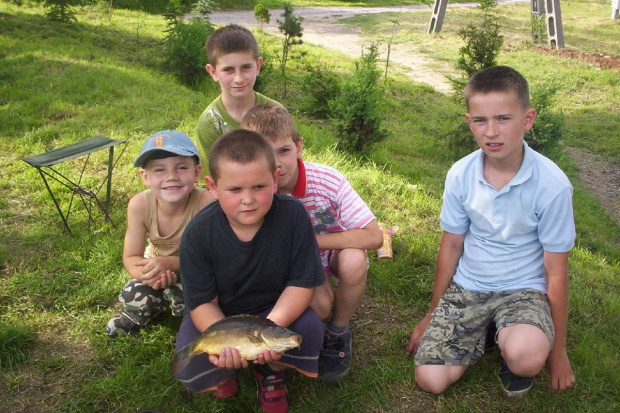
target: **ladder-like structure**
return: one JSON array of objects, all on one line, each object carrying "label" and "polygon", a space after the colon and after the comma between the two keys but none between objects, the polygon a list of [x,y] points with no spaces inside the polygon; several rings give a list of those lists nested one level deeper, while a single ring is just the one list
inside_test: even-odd
[{"label": "ladder-like structure", "polygon": [[[531,11],[534,16],[539,17],[545,13],[548,38],[548,42],[551,47],[560,48],[564,48],[564,40],[560,4],[560,0],[531,0]],[[441,32],[441,30],[448,2],[448,0],[434,0],[433,10],[428,30],[429,34]],[[620,0],[611,0],[618,3]]]}]

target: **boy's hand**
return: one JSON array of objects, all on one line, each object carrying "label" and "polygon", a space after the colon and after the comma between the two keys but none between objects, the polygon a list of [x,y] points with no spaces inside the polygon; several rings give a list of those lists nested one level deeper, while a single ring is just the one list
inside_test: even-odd
[{"label": "boy's hand", "polygon": [[[143,284],[151,286],[157,282],[161,281],[161,275],[174,270],[168,265],[166,265],[166,258],[170,257],[154,257],[152,258],[146,258],[136,262],[134,265],[141,268],[142,273],[141,280]],[[166,280],[167,282],[168,278],[167,276]]]},{"label": "boy's hand", "polygon": [[225,348],[221,350],[221,351],[219,356],[215,355],[209,355],[209,361],[213,364],[219,368],[224,369],[233,370],[231,369],[247,368],[249,364],[245,358],[240,357],[238,350],[234,348]]},{"label": "boy's hand", "polygon": [[410,339],[409,344],[407,348],[408,355],[414,356],[417,351],[423,335],[428,327],[430,323],[432,317],[432,313],[428,313],[416,326],[414,329]]},{"label": "boy's hand", "polygon": [[575,383],[576,379],[574,374],[566,351],[556,351],[552,350],[549,354],[546,363],[546,367],[551,377],[550,392],[555,393],[559,393],[564,391],[570,387]]},{"label": "boy's hand", "polygon": [[282,353],[278,353],[272,350],[271,351],[267,350],[260,354],[259,354],[257,359],[255,361],[254,359],[254,364],[265,364],[277,361],[278,360],[282,357]]},{"label": "boy's hand", "polygon": [[177,277],[175,272],[169,270],[159,275],[159,279],[149,286],[155,290],[164,289],[169,287],[177,282]]}]

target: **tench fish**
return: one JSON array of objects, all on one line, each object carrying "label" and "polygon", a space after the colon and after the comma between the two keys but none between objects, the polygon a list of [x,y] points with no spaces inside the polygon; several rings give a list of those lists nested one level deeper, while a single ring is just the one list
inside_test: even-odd
[{"label": "tench fish", "polygon": [[259,316],[249,315],[235,315],[218,321],[207,328],[200,336],[177,353],[174,357],[171,368],[175,375],[183,370],[189,363],[193,356],[204,353],[218,356],[223,348],[236,348],[239,352],[240,357],[250,360],[256,360],[257,356],[267,350],[272,350],[279,353],[301,346],[302,336],[297,334],[286,328],[277,325],[272,321]]}]

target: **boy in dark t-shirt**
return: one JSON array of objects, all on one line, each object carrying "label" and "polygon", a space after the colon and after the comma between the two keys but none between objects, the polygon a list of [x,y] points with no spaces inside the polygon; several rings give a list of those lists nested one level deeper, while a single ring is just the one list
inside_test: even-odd
[{"label": "boy in dark t-shirt", "polygon": [[[303,336],[301,348],[282,354],[266,351],[254,363],[259,392],[259,402],[264,411],[286,411],[288,404],[283,371],[290,366],[308,377],[317,377],[318,359],[325,327],[315,312],[309,308],[315,288],[325,282],[316,242],[308,215],[300,202],[290,197],[275,194],[279,175],[271,146],[257,133],[241,129],[222,135],[213,146],[209,158],[210,175],[205,180],[217,202],[198,213],[187,226],[181,241],[180,258],[185,301],[189,313],[184,319],[177,335],[177,352],[192,341],[212,324],[226,316],[241,314],[258,314]],[[215,391],[214,396],[221,399],[237,393],[236,369],[250,365],[233,349],[226,349],[218,356],[202,354],[193,358],[189,366],[177,375],[182,384],[194,392]]]}]

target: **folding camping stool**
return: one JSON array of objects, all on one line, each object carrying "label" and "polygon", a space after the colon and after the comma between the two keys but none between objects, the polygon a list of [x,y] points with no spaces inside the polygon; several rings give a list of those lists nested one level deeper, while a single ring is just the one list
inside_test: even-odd
[{"label": "folding camping stool", "polygon": [[[105,215],[105,221],[114,224],[109,216],[112,174],[113,169],[127,147],[127,141],[111,139],[102,135],[97,136],[65,147],[60,148],[35,156],[23,158],[25,162],[37,169],[63,221],[65,227],[69,234],[73,235],[68,223],[69,216],[75,195],[79,196],[89,216],[89,229],[93,219],[92,202],[95,202]],[[83,175],[90,158],[90,153],[109,148],[108,170],[107,175],[95,192],[81,185]],[[55,165],[87,155],[77,182],[69,178],[53,168]],[[72,192],[67,212],[63,212],[48,182],[47,177],[51,178],[67,188]],[[106,181],[107,185],[105,207],[101,202],[98,195]],[[125,144],[120,154],[114,160],[114,147],[120,144]]]}]

